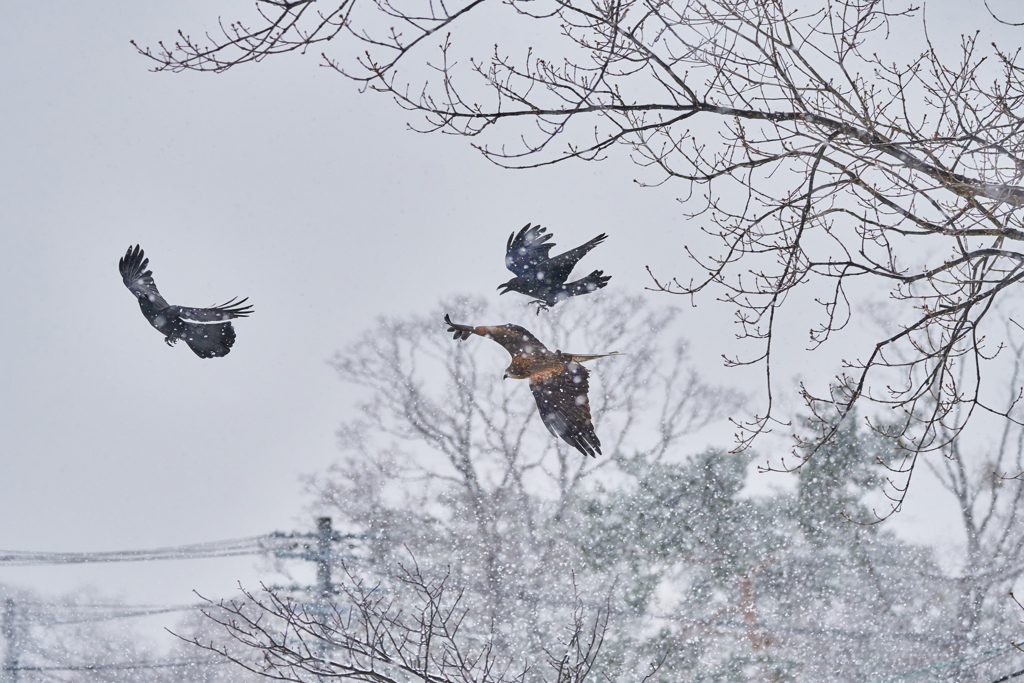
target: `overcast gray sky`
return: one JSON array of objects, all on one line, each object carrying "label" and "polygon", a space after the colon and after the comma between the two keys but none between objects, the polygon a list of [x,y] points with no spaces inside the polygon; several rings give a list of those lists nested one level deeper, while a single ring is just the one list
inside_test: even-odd
[{"label": "overcast gray sky", "polygon": [[[560,246],[572,247],[604,230],[612,235],[590,265],[614,274],[613,286],[639,291],[648,284],[643,265],[673,265],[681,252],[673,193],[636,188],[628,161],[528,173],[501,171],[483,160],[464,141],[407,132],[403,113],[383,97],[359,94],[353,84],[316,66],[316,57],[285,59],[222,75],[154,74],[128,43],[153,44],[183,27],[197,32],[217,19],[205,2],[73,4],[65,8],[8,2],[0,29],[0,159],[0,309],[0,441],[5,472],[0,481],[0,549],[91,551],[154,547],[254,535],[308,524],[300,476],[323,469],[335,456],[334,433],[353,401],[325,361],[380,316],[431,309],[442,296],[468,291],[490,296],[504,279],[503,250],[508,233],[532,220],[551,227]],[[228,358],[201,361],[182,345],[171,350],[145,321],[117,273],[117,259],[135,242],[145,247],[157,284],[172,304],[205,305],[249,295],[256,313],[236,324],[238,341]],[[55,590],[91,582],[142,601],[190,601],[192,587],[214,595],[233,590],[236,578],[253,579],[252,558],[224,561],[0,571],[0,580]],[[673,246],[659,264],[650,243]]]},{"label": "overcast gray sky", "polygon": [[[172,40],[179,27],[198,34],[217,19],[251,12],[251,2],[189,2],[5,3],[0,30],[0,306],[0,549],[89,551],[155,547],[256,535],[309,525],[300,477],[325,468],[336,455],[334,430],[351,411],[354,399],[324,361],[381,316],[431,309],[446,294],[472,292],[495,298],[495,286],[509,277],[501,259],[507,233],[531,221],[551,227],[561,247],[571,247],[603,231],[611,236],[586,265],[614,275],[610,286],[637,293],[649,284],[644,265],[663,275],[687,275],[682,245],[699,240],[674,200],[679,188],[642,189],[633,181],[641,172],[622,151],[602,164],[570,164],[529,172],[503,171],[483,160],[464,140],[407,132],[405,114],[384,97],[358,93],[355,85],[318,66],[316,55],[288,57],[220,75],[154,74],[130,44]],[[0,580],[54,592],[89,583],[135,602],[186,602],[194,588],[213,596],[231,593],[239,579],[252,584],[257,575],[252,558],[130,566],[0,569]],[[248,295],[256,314],[235,324],[239,339],[228,358],[202,361],[182,345],[171,350],[145,321],[117,273],[117,259],[135,242],[144,246],[159,289],[173,304],[206,305]],[[721,371],[721,352],[732,349],[732,311],[708,298],[686,313],[696,360],[714,380],[742,386],[759,378]],[[796,353],[785,361],[782,376],[815,367]],[[684,300],[648,293],[660,302],[688,305]]]}]

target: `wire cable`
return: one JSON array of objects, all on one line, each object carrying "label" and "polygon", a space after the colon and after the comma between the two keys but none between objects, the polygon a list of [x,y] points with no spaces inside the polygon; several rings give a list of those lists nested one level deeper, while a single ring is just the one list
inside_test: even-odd
[{"label": "wire cable", "polygon": [[132,663],[114,663],[73,665],[35,666],[19,666],[6,670],[39,672],[56,671],[82,671],[150,669],[183,667],[199,665],[222,665],[230,663],[230,660],[212,659],[204,660],[178,661],[163,661]]},{"label": "wire cable", "polygon": [[16,551],[0,550],[0,566],[27,566],[119,562],[133,562],[178,559],[200,559],[262,554],[267,551],[266,543],[272,536],[265,535],[254,537],[142,550],[134,550],[72,553],[66,552]]}]

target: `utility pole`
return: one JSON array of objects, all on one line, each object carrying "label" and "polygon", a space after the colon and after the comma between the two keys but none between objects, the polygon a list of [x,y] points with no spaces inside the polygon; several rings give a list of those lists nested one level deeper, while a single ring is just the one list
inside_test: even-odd
[{"label": "utility pole", "polygon": [[[333,591],[333,586],[331,580],[331,553],[334,536],[331,517],[321,517],[316,519],[317,529],[313,558],[317,567],[317,588],[318,598],[314,608],[318,615],[320,624],[326,631],[328,620],[329,606]],[[325,637],[318,641],[316,651],[319,659],[324,660],[328,657],[330,650],[327,637],[325,632]]]},{"label": "utility pole", "polygon": [[301,591],[314,596],[316,602],[322,604],[329,602],[335,594],[335,587],[332,580],[332,563],[344,556],[334,546],[340,542],[367,539],[369,535],[341,533],[333,529],[331,517],[320,517],[316,520],[316,529],[313,533],[291,532],[276,532],[270,536],[275,542],[268,545],[265,550],[278,559],[295,559],[314,563],[316,567],[316,581],[314,586],[305,585],[271,586],[277,590]]},{"label": "utility pole", "polygon": [[334,534],[331,517],[319,517],[317,521],[316,552],[317,572],[317,587],[320,600],[325,603],[333,596],[333,587],[331,579],[331,544],[334,539]]},{"label": "utility pole", "polygon": [[2,622],[0,626],[5,642],[5,653],[2,672],[3,676],[2,683],[17,683],[19,676],[18,666],[20,655],[20,644],[18,624],[16,622],[17,615],[15,602],[13,598],[6,598]]}]

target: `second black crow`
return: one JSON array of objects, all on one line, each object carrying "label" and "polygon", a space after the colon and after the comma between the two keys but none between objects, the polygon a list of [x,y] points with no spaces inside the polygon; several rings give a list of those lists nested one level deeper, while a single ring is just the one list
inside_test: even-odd
[{"label": "second black crow", "polygon": [[582,245],[554,257],[549,257],[549,252],[555,244],[547,241],[553,236],[545,228],[528,224],[517,233],[512,233],[508,239],[505,260],[506,267],[517,276],[497,287],[502,295],[513,290],[533,298],[539,310],[550,307],[567,298],[592,292],[604,287],[611,278],[599,270],[595,270],[582,279],[567,282],[573,268],[583,256],[606,239],[607,235],[603,233]]}]

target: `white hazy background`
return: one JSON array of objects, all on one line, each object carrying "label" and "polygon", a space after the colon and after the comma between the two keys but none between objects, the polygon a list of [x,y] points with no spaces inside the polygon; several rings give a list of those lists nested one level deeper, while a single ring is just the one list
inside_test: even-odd
[{"label": "white hazy background", "polygon": [[[92,3],[1,3],[0,45],[0,550],[89,551],[153,548],[312,528],[301,477],[324,469],[336,455],[334,430],[353,412],[355,397],[325,362],[381,316],[431,310],[443,296],[468,292],[496,298],[495,287],[510,277],[502,265],[506,237],[529,221],[550,227],[560,248],[570,248],[604,231],[611,237],[579,266],[612,274],[611,287],[638,294],[651,284],[644,268],[683,279],[699,274],[686,262],[683,245],[706,246],[675,200],[683,187],[641,188],[633,179],[649,180],[622,149],[600,164],[572,163],[535,171],[504,171],[485,161],[464,139],[409,132],[406,112],[322,67],[317,54],[288,56],[222,74],[154,74],[128,41],[151,47],[182,29],[194,35],[252,12],[252,2]],[[133,603],[185,603],[197,592],[219,598],[266,576],[254,557],[236,559],[0,569],[0,581],[53,595],[86,586]],[[202,306],[248,295],[256,314],[235,323],[238,341],[228,358],[201,361],[182,344],[171,350],[145,320],[117,272],[118,258],[135,242],[144,247],[160,291],[174,304]],[[755,353],[735,343],[731,309],[707,295],[694,309],[682,298],[646,292],[655,301],[682,306],[694,359],[710,379],[756,392],[761,374],[722,370],[721,353]],[[809,320],[792,308],[793,354],[779,359],[776,377],[830,378],[840,357],[857,355],[866,340],[846,336],[825,353],[804,354]],[[898,524],[922,534],[942,534],[944,507],[922,478]],[[929,2],[929,29],[953,40],[983,4]]]}]

